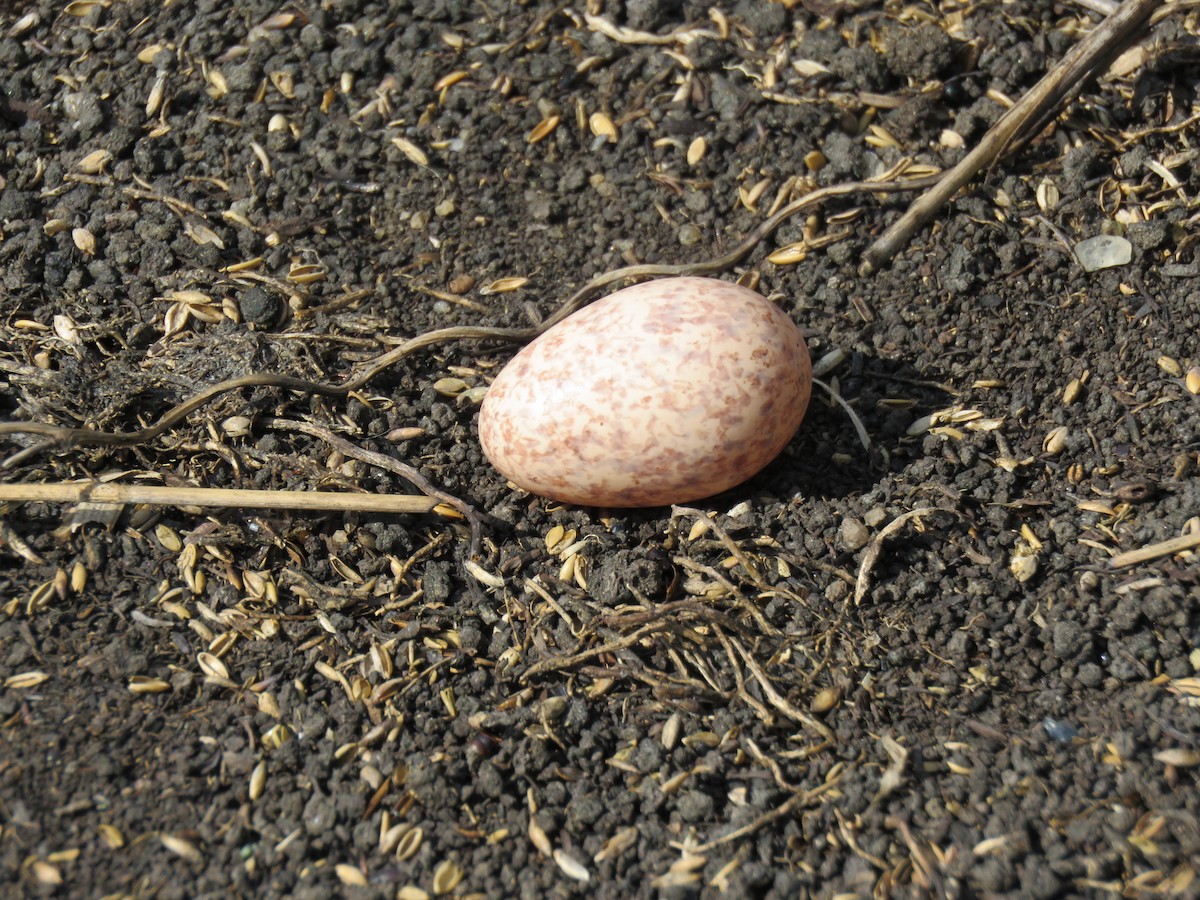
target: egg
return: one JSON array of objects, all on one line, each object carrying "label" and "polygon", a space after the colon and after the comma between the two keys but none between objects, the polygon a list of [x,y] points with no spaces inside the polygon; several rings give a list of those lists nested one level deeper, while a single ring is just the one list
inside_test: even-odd
[{"label": "egg", "polygon": [[619,508],[660,506],[704,499],[742,483],[771,462],[792,438],[808,407],[812,381],[811,360],[801,331],[783,311],[753,290],[711,278],[679,277],[646,282],[619,291],[567,317],[522,349],[499,373],[484,398],[478,423],[483,453],[507,479],[531,493],[571,504]]}]

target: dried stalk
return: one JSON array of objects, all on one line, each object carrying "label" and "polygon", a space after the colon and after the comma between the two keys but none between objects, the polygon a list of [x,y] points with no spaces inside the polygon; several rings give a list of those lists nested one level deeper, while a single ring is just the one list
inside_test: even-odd
[{"label": "dried stalk", "polygon": [[977,147],[941,177],[936,185],[918,198],[910,207],[867,251],[859,271],[864,277],[878,271],[910,240],[916,231],[928,224],[953,195],[981,171],[989,168],[1005,154],[1015,150],[1020,142],[1036,135],[1063,103],[1081,90],[1084,84],[1099,73],[1137,37],[1153,12],[1162,5],[1162,0],[1125,0],[1117,10],[1072,49],[989,130]]},{"label": "dried stalk", "polygon": [[1200,548],[1200,532],[1184,535],[1115,555],[1108,562],[1109,568],[1122,568],[1154,560],[1162,557]]},{"label": "dried stalk", "polygon": [[413,495],[399,495],[180,487],[154,485],[89,482],[69,483],[0,484],[0,501],[24,502],[146,504],[224,508],[280,509],[403,514],[432,512],[442,503],[436,498]]}]

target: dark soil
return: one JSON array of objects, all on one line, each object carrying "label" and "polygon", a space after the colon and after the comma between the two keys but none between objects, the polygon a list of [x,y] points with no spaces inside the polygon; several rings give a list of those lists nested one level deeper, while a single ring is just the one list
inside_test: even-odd
[{"label": "dark soil", "polygon": [[[827,205],[809,225],[814,238],[847,232],[793,267],[772,265],[765,256],[804,237],[805,221],[789,222],[733,276],[752,277],[806,329],[816,359],[840,349],[845,359],[829,373],[876,443],[864,452],[846,415],[820,395],[786,454],[751,483],[701,506],[717,515],[706,532],[693,512],[569,509],[511,489],[480,455],[474,425],[480,391],[513,351],[500,343],[452,342],[408,358],[348,400],[262,388],[224,395],[157,439],[131,449],[53,446],[22,454],[4,480],[40,483],[119,473],[126,482],[411,493],[408,483],[287,425],[304,420],[403,461],[493,518],[474,561],[465,527],[443,518],[9,505],[0,529],[0,878],[5,896],[278,897],[472,895],[477,897],[1106,896],[1192,891],[1200,853],[1199,563],[1187,552],[1115,569],[1108,558],[1198,528],[1200,402],[1185,377],[1200,360],[1195,272],[1197,96],[1183,15],[1160,25],[1156,54],[1132,75],[1090,86],[1062,119],[965,193],[878,276],[857,276],[860,255],[909,197],[858,196]],[[0,417],[114,431],[139,429],[204,385],[256,371],[335,381],[404,338],[451,324],[529,327],[591,277],[634,262],[697,263],[727,250],[760,221],[789,177],[802,190],[876,175],[906,155],[931,168],[953,164],[1001,113],[1080,37],[1091,16],[1073,3],[847,4],[633,0],[555,5],[423,0],[405,4],[39,0],[0,11],[0,329]],[[1085,274],[1068,248],[1099,233],[1123,233],[1134,245],[1131,264]],[[657,44],[616,41],[586,7],[610,24],[664,36],[689,23],[704,31]],[[578,127],[596,112],[615,123],[615,142]],[[834,24],[805,8],[859,7]],[[7,457],[42,439],[23,435],[2,444]],[[511,293],[483,289],[513,276],[530,280]],[[560,123],[536,144],[528,136],[554,115]],[[768,179],[754,210],[738,200]],[[581,540],[573,573],[561,551]]]}]

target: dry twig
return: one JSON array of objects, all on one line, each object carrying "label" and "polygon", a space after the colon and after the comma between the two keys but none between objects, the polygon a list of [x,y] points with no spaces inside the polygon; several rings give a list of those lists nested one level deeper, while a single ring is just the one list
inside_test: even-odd
[{"label": "dry twig", "polygon": [[74,483],[0,484],[0,501],[71,503],[135,503],[216,508],[282,509],[382,513],[427,513],[435,510],[441,501],[428,496],[353,493],[205,488],[87,481]]},{"label": "dry twig", "polygon": [[1154,560],[1162,557],[1179,553],[1200,547],[1200,532],[1188,533],[1177,537],[1118,554],[1109,559],[1108,565],[1112,568],[1122,568]]},{"label": "dry twig", "polygon": [[867,249],[859,274],[871,275],[884,265],[971,179],[1040,131],[1063,103],[1079,92],[1086,83],[1102,71],[1139,33],[1154,11],[1162,5],[1161,0],[1126,0],[1113,14],[1074,47],[988,131],[977,147],[941,177],[936,185],[916,200],[905,214]]}]

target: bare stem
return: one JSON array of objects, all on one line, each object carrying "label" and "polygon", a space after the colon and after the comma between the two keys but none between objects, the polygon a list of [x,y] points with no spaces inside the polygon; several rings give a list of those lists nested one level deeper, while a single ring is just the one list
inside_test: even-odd
[{"label": "bare stem", "polygon": [[75,503],[139,503],[160,505],[226,508],[290,509],[402,514],[431,512],[441,503],[437,498],[414,495],[400,495],[181,487],[154,485],[89,482],[69,483],[0,484],[0,501]]}]

